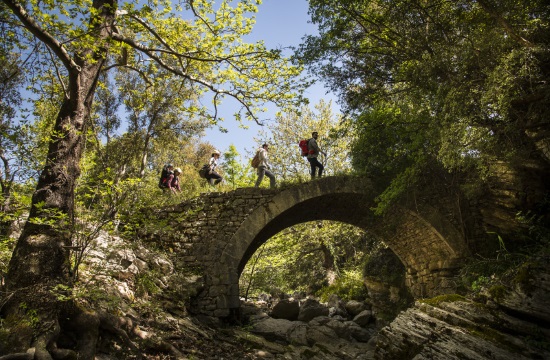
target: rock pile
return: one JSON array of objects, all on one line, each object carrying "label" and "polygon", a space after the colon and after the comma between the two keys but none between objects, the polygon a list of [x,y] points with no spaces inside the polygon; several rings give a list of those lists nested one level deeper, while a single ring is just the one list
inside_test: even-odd
[{"label": "rock pile", "polygon": [[277,302],[268,314],[252,306],[243,306],[244,315],[249,323],[249,331],[269,341],[282,346],[274,352],[285,358],[345,359],[372,359],[374,348],[373,336],[376,332],[376,322],[368,304],[356,301],[345,302],[333,295],[325,305],[314,299],[308,298],[304,300],[284,299]]}]

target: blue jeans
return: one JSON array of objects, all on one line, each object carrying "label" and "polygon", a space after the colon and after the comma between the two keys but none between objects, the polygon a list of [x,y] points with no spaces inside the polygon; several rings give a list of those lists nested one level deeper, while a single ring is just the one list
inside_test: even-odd
[{"label": "blue jeans", "polygon": [[316,157],[308,157],[307,160],[309,161],[311,168],[311,178],[313,179],[316,175],[316,170],[318,167],[318,176],[321,177],[324,169],[324,166],[320,163]]},{"label": "blue jeans", "polygon": [[259,166],[257,171],[258,173],[258,177],[255,184],[255,187],[259,187],[260,184],[263,179],[264,175],[268,177],[270,180],[270,188],[275,188],[275,183],[276,183],[275,179],[275,175],[264,166]]}]

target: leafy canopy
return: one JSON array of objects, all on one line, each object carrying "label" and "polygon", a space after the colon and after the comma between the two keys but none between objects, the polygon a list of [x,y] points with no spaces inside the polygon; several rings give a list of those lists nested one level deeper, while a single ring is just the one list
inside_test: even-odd
[{"label": "leafy canopy", "polygon": [[487,165],[497,158],[503,159],[523,153],[527,155],[537,149],[544,156],[540,139],[544,138],[548,108],[548,68],[550,41],[550,8],[543,0],[515,1],[452,1],[430,0],[417,2],[405,0],[392,1],[378,0],[311,0],[309,12],[312,22],[318,25],[319,35],[306,37],[297,54],[312,72],[318,73],[340,97],[344,109],[359,134],[353,153],[353,166],[377,179],[385,178],[388,191],[380,198],[386,203],[416,183],[429,164],[438,164],[450,171],[472,170],[482,176]]}]

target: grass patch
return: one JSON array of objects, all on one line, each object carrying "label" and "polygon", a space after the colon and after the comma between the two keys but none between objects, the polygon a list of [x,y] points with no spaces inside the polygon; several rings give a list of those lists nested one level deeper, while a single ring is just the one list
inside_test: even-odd
[{"label": "grass patch", "polygon": [[466,301],[466,299],[464,296],[456,294],[446,294],[448,295],[443,295],[437,296],[433,298],[419,300],[419,302],[430,305],[436,307],[438,307],[441,303],[445,302],[449,302]]}]

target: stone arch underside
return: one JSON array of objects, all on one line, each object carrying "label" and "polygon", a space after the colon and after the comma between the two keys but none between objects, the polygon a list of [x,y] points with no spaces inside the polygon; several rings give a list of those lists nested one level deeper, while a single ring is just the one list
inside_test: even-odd
[{"label": "stone arch underside", "polygon": [[[220,313],[228,314],[229,310],[240,307],[238,280],[247,262],[259,247],[280,231],[297,224],[317,220],[330,220],[342,222],[357,226],[367,231],[373,230],[381,219],[375,217],[371,210],[374,203],[370,184],[365,180],[361,181],[351,178],[325,178],[282,191],[264,205],[257,208],[246,218],[232,237],[225,245],[216,267],[218,274],[212,274],[214,278],[224,279],[228,286],[223,291],[219,289],[209,295],[216,297],[216,306]],[[402,261],[407,270],[408,285],[416,296],[424,296],[431,290],[435,291],[443,285],[439,277],[449,275],[448,270],[455,265],[455,260],[462,256],[463,249],[453,242],[449,243],[436,229],[418,215],[410,211],[395,213],[400,226],[393,237],[382,238]],[[426,285],[426,280],[436,284],[429,289]]]},{"label": "stone arch underside", "polygon": [[[371,221],[372,213],[370,209],[371,202],[369,201],[368,197],[362,194],[350,193],[333,194],[323,195],[305,200],[273,216],[271,220],[267,219],[265,224],[256,222],[250,217],[250,224],[243,224],[239,230],[250,225],[253,227],[250,238],[240,238],[245,241],[235,238],[242,233],[237,233],[233,240],[237,241],[245,246],[237,252],[237,257],[241,257],[237,267],[237,271],[240,276],[246,264],[259,247],[279,232],[289,227],[302,223],[320,220],[328,220],[341,222],[357,226],[366,230],[368,225]],[[357,202],[365,204],[362,206],[352,206]]]}]

